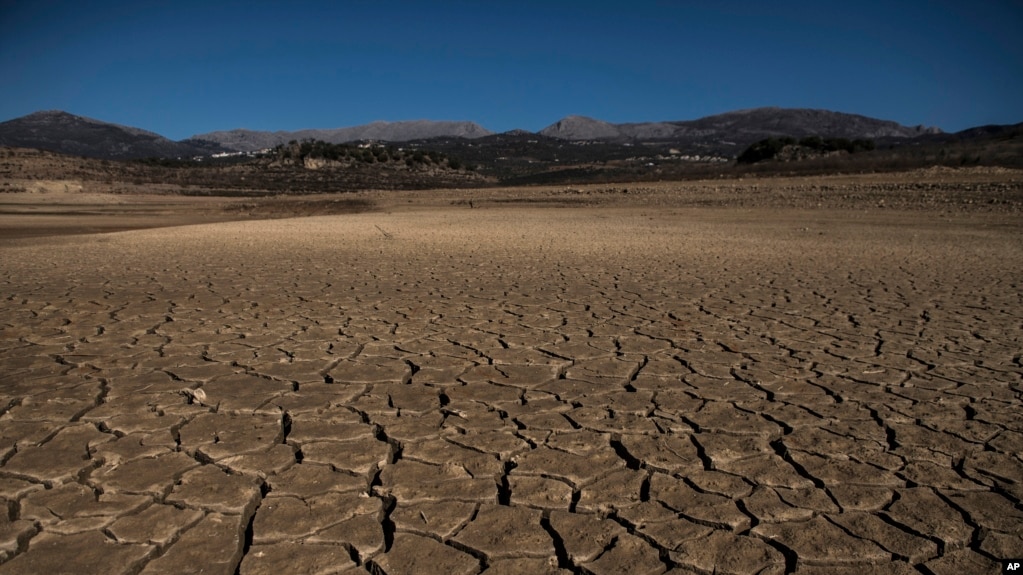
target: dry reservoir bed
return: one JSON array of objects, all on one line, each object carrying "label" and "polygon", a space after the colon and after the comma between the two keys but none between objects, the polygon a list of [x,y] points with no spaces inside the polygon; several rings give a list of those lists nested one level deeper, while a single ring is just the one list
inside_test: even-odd
[{"label": "dry reservoir bed", "polygon": [[999,558],[1023,555],[1023,426],[1021,368],[1023,237],[1018,217],[992,215],[950,220],[928,213],[700,209],[452,207],[256,222],[241,222],[16,242],[0,248],[0,438],[0,494],[9,511],[0,531],[0,573],[86,572],[97,573],[479,573],[996,573]]}]

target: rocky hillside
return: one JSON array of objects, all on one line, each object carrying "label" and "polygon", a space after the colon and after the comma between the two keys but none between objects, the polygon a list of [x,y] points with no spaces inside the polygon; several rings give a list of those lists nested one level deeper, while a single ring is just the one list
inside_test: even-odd
[{"label": "rocky hillside", "polygon": [[195,136],[192,139],[215,142],[236,151],[253,151],[272,147],[292,141],[317,140],[335,144],[368,140],[390,142],[401,142],[442,137],[454,137],[471,139],[491,135],[490,131],[472,122],[415,120],[417,121],[385,122],[381,121],[359,126],[333,129],[314,129],[295,131],[264,132],[240,129],[236,130],[212,132]]},{"label": "rocky hillside", "polygon": [[890,121],[825,110],[770,108],[758,108],[731,112],[687,121],[629,123],[615,124],[579,116],[569,116],[540,131],[543,135],[571,141],[590,140],[649,142],[654,141],[672,141],[684,146],[701,145],[717,149],[723,144],[742,148],[756,141],[773,136],[788,136],[797,137],[810,136],[837,137],[853,139],[912,138],[927,134],[941,133],[940,129],[921,126],[909,127]]},{"label": "rocky hillside", "polygon": [[0,123],[0,145],[7,146],[43,149],[72,155],[111,159],[124,159],[150,157],[188,157],[226,151],[219,144],[194,140],[186,142],[176,142],[154,133],[136,128],[104,122],[59,111],[43,111]]},{"label": "rocky hillside", "polygon": [[159,158],[186,158],[224,152],[253,152],[296,141],[320,141],[335,144],[363,141],[396,143],[414,147],[416,142],[442,143],[458,156],[478,164],[510,161],[509,158],[522,158],[523,162],[546,161],[596,161],[663,156],[733,159],[754,142],[773,137],[817,137],[877,140],[878,147],[945,137],[938,128],[910,127],[884,120],[826,110],[759,108],[720,114],[694,120],[616,124],[580,116],[567,117],[536,133],[519,130],[497,135],[475,123],[462,121],[418,121],[380,122],[344,128],[270,132],[239,129],[201,134],[176,143],[155,133],[59,112],[38,112],[0,124],[0,146],[29,147],[104,159]]}]

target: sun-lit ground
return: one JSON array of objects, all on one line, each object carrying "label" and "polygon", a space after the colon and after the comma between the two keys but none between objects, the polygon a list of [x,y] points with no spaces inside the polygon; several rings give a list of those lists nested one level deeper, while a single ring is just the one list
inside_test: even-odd
[{"label": "sun-lit ground", "polygon": [[[1023,386],[1023,235],[1016,183],[976,193],[977,181],[927,201],[910,177],[885,184],[840,180],[701,183],[463,192],[364,193],[371,211],[288,219],[239,221],[92,235],[53,235],[55,228],[123,223],[124,211],[99,216],[68,213],[31,225],[8,199],[0,248],[0,494],[11,511],[0,542],[0,573],[52,572],[68,565],[93,573],[223,572],[317,572],[333,568],[391,573],[711,573],[987,573],[1023,548],[1023,425],[1019,409]],[[288,199],[271,205],[253,202],[230,215],[288,215]],[[168,218],[193,208],[172,197]],[[327,209],[320,198],[296,212]]]}]

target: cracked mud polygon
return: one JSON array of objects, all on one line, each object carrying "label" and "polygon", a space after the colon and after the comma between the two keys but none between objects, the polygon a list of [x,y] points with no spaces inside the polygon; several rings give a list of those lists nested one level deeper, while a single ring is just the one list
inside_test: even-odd
[{"label": "cracked mud polygon", "polygon": [[820,210],[739,205],[728,208],[642,204],[557,207],[488,203],[477,198],[472,208],[459,204],[267,221],[247,221],[13,242],[0,247],[0,497],[8,509],[0,529],[0,573],[593,573],[998,573],[1000,558],[1023,555],[1023,364],[1023,236],[1018,213],[941,210],[894,211],[870,205]]}]

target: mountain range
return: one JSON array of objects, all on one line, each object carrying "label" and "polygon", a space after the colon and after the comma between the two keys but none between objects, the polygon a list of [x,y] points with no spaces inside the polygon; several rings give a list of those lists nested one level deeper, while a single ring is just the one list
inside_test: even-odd
[{"label": "mountain range", "polygon": [[332,129],[311,129],[296,131],[281,131],[271,132],[240,129],[214,132],[193,136],[191,140],[214,142],[224,147],[238,151],[253,151],[268,148],[294,140],[300,141],[308,139],[320,140],[334,144],[359,141],[375,141],[398,142],[427,139],[438,137],[458,137],[472,139],[494,134],[474,122],[415,120],[417,121],[386,122],[380,121],[360,126]]},{"label": "mountain range", "polygon": [[615,124],[580,116],[569,116],[540,131],[542,135],[568,140],[639,141],[726,140],[735,139],[756,141],[767,137],[782,136],[802,137],[812,135],[851,138],[911,138],[925,134],[941,133],[940,129],[921,126],[907,127],[892,121],[880,120],[859,115],[812,109],[789,109],[771,107],[735,111],[688,121],[629,123]]},{"label": "mountain range", "polygon": [[132,127],[109,123],[60,111],[41,111],[8,121],[0,124],[0,145],[42,149],[74,155],[111,159],[154,157],[185,157],[231,151],[217,143],[191,140],[176,142],[155,133]]},{"label": "mountain range", "polygon": [[[239,129],[198,134],[182,141],[174,141],[152,132],[74,115],[61,111],[43,111],[0,123],[0,145],[46,149],[74,155],[114,159],[153,157],[180,157],[203,156],[226,152],[251,152],[295,140],[314,139],[335,143],[360,141],[403,142],[441,138],[483,140],[500,136],[473,122],[461,121],[428,121],[377,122],[355,127],[270,132]],[[908,127],[895,122],[828,110],[773,108],[756,108],[725,113],[692,120],[617,124],[580,116],[568,116],[537,132],[538,137],[578,143],[591,142],[625,145],[655,142],[674,146],[686,153],[713,153],[733,157],[753,142],[772,136],[809,136],[903,140],[942,133],[940,129],[922,126]],[[521,135],[529,133],[516,130],[508,134]]]}]

